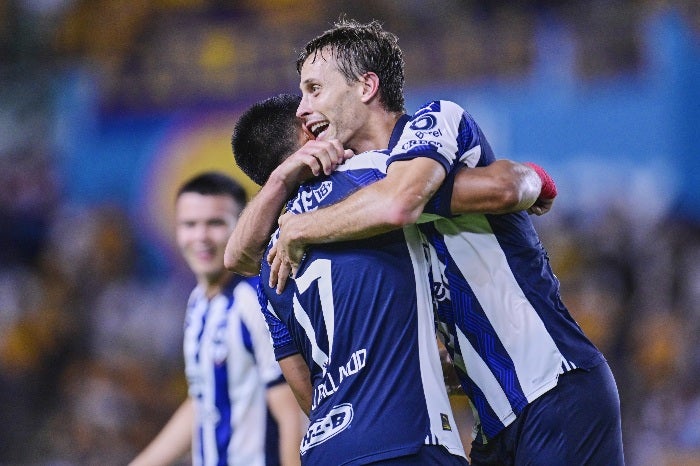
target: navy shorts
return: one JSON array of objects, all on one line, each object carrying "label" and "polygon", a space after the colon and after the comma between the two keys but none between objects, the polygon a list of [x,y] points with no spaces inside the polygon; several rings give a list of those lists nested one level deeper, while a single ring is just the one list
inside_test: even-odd
[{"label": "navy shorts", "polygon": [[514,422],[485,445],[473,441],[470,459],[473,466],[488,465],[519,465],[558,466],[597,465],[615,466],[624,465],[619,396],[616,383],[606,361],[588,370],[576,369],[560,376],[557,386],[528,405]]},{"label": "navy shorts", "polygon": [[469,466],[469,462],[464,457],[451,454],[445,447],[434,445],[423,445],[418,453],[369,463],[369,465],[376,466],[425,466],[429,465],[450,466]]}]

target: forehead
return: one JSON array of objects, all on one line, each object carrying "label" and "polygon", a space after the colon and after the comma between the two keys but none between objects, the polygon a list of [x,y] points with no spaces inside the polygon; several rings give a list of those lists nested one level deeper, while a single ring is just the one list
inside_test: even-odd
[{"label": "forehead", "polygon": [[222,194],[206,195],[194,192],[186,192],[179,196],[176,203],[176,214],[177,218],[210,217],[228,215],[237,215],[241,209],[237,202],[230,196]]},{"label": "forehead", "polygon": [[340,74],[340,72],[336,58],[331,48],[326,47],[309,55],[304,62],[301,69],[301,79],[303,83],[306,80],[320,77],[325,74],[335,72]]}]

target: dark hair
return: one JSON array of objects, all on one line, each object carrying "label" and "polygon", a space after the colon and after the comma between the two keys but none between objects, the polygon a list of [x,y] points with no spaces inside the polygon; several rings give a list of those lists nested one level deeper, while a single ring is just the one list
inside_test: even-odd
[{"label": "dark hair", "polygon": [[337,62],[339,70],[346,78],[349,83],[355,81],[366,72],[374,72],[379,78],[379,97],[386,110],[392,112],[405,112],[403,95],[404,75],[404,63],[402,51],[398,45],[398,39],[394,34],[384,30],[379,22],[375,21],[365,24],[352,20],[341,18],[333,27],[310,41],[299,54],[296,65],[299,74],[305,61],[310,57],[317,59],[324,53],[329,53]]},{"label": "dark hair", "polygon": [[258,185],[263,185],[277,166],[299,148],[301,123],[295,114],[301,100],[300,96],[288,94],[280,94],[256,103],[243,113],[235,125],[231,141],[234,157],[239,168]]},{"label": "dark hair", "polygon": [[224,195],[229,196],[235,200],[239,205],[242,210],[245,207],[247,199],[246,193],[243,187],[231,177],[225,174],[214,171],[199,174],[191,178],[182,184],[177,192],[176,199],[185,193],[197,193],[203,195]]}]

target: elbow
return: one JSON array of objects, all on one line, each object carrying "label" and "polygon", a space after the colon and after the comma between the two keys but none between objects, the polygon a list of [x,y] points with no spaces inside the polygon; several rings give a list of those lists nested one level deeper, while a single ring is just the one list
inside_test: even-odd
[{"label": "elbow", "polygon": [[243,256],[234,254],[230,254],[227,250],[224,256],[224,267],[228,270],[243,276],[250,277],[258,275],[260,271],[260,266],[259,262],[254,262],[251,260],[244,260]]},{"label": "elbow", "polygon": [[541,189],[541,181],[535,172],[527,167],[517,166],[511,166],[511,172],[501,178],[498,200],[498,207],[500,211],[506,212],[527,209],[537,200]]},{"label": "elbow", "polygon": [[238,272],[239,264],[234,260],[227,257],[225,257],[224,260],[224,267],[228,270],[234,272]]},{"label": "elbow", "polygon": [[389,204],[389,205],[385,212],[386,212],[385,220],[388,227],[392,229],[397,229],[417,222],[423,210],[423,203],[413,202],[408,198],[394,198]]},{"label": "elbow", "polygon": [[233,272],[237,272],[237,267],[239,267],[239,262],[240,255],[235,253],[228,244],[224,252],[224,267],[228,270]]}]

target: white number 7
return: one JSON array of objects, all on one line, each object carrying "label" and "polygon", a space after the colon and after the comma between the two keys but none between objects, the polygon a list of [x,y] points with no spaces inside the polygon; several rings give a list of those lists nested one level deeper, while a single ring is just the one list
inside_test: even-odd
[{"label": "white number 7", "polygon": [[309,289],[312,283],[318,282],[321,311],[325,322],[328,342],[328,356],[320,349],[316,335],[307,311],[303,308],[294,294],[293,303],[295,317],[306,333],[312,347],[312,358],[323,370],[324,376],[331,359],[334,335],[334,308],[331,269],[331,261],[327,259],[318,259],[310,263],[303,274],[296,277],[295,282],[300,295]]}]

